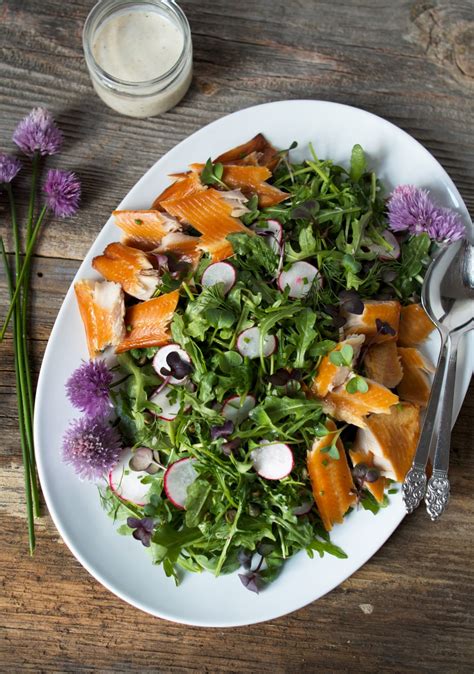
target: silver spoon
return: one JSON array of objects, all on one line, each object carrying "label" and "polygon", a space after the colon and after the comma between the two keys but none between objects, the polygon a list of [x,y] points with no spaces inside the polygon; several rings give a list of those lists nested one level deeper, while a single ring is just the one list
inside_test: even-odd
[{"label": "silver spoon", "polygon": [[[474,326],[474,257],[472,244],[466,241],[459,241],[441,251],[433,260],[425,277],[421,298],[424,309],[438,329],[441,339],[440,354],[415,458],[403,485],[403,496],[407,512],[411,513],[425,496],[428,513],[433,520],[438,518],[444,510],[449,498],[448,470],[456,368],[458,346],[463,335]],[[426,491],[426,465],[430,454],[434,455],[433,472]]]}]

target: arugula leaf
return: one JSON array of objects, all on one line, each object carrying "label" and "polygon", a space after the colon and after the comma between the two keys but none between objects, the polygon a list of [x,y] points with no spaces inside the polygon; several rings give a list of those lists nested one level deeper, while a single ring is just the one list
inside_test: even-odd
[{"label": "arugula leaf", "polygon": [[206,506],[211,489],[211,485],[207,480],[200,478],[202,479],[196,479],[188,488],[187,492],[185,521],[188,528],[196,527],[207,511]]},{"label": "arugula leaf", "polygon": [[256,235],[251,237],[245,233],[238,232],[230,234],[226,237],[231,244],[234,251],[238,259],[238,263],[243,266],[244,269],[261,270],[269,274],[274,274],[278,265],[278,258],[275,252],[267,245],[262,237]]}]

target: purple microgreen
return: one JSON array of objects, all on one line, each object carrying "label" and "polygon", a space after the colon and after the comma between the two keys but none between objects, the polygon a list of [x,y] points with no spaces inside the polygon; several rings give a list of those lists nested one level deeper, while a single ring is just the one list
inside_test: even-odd
[{"label": "purple microgreen", "polygon": [[181,357],[177,351],[173,351],[167,355],[166,362],[169,368],[163,367],[161,368],[160,373],[166,377],[173,377],[179,380],[183,379],[193,371],[193,368],[191,364],[183,359]]},{"label": "purple microgreen", "polygon": [[364,309],[364,304],[361,299],[357,292],[353,290],[343,290],[339,295],[341,309],[349,313],[359,315],[363,313]]},{"label": "purple microgreen", "polygon": [[368,470],[368,466],[364,463],[360,463],[355,466],[354,467],[352,471],[353,478],[358,481],[364,481],[366,475]]},{"label": "purple microgreen", "polygon": [[268,381],[275,386],[284,386],[293,378],[289,371],[283,368],[279,368],[274,374],[268,376]]},{"label": "purple microgreen", "polygon": [[150,547],[152,534],[154,527],[154,520],[150,517],[145,517],[141,519],[133,517],[127,517],[127,525],[134,530],[132,534],[135,539],[140,541],[144,547]]},{"label": "purple microgreen", "polygon": [[395,336],[396,334],[396,330],[387,322],[381,320],[381,319],[377,318],[375,322],[376,323],[377,333],[383,335]]},{"label": "purple microgreen", "polygon": [[238,561],[243,568],[247,570],[251,569],[251,564],[253,556],[253,553],[247,549],[241,548],[238,553],[237,556]]},{"label": "purple microgreen", "polygon": [[224,455],[229,456],[233,454],[241,446],[241,442],[242,442],[240,438],[235,438],[222,444],[221,449]]},{"label": "purple microgreen", "polygon": [[373,467],[369,469],[368,469],[365,476],[365,481],[369,483],[372,483],[376,481],[380,478],[380,474],[379,470]]},{"label": "purple microgreen", "polygon": [[226,437],[232,434],[234,430],[234,424],[231,420],[227,420],[225,423],[219,426],[215,426],[211,427],[211,439],[216,440],[223,437]]},{"label": "purple microgreen", "polygon": [[244,587],[250,591],[258,594],[262,586],[261,578],[259,574],[254,572],[247,574],[237,574]]}]

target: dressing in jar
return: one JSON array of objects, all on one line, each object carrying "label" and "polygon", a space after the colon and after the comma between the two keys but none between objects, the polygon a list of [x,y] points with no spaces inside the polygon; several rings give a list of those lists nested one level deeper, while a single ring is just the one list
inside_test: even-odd
[{"label": "dressing in jar", "polygon": [[192,77],[192,43],[189,25],[185,15],[173,0],[102,0],[91,11],[84,26],[83,41],[85,57],[93,85],[97,93],[106,104],[121,114],[141,118],[157,115],[170,109],[178,103],[188,90]]}]

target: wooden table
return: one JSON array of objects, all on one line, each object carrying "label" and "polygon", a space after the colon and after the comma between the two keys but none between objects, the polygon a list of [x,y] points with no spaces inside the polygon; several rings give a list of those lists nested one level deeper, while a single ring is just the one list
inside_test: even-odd
[{"label": "wooden table", "polygon": [[[148,167],[181,139],[221,115],[254,104],[285,98],[318,98],[356,105],[387,118],[419,139],[449,171],[469,207],[474,208],[474,114],[474,11],[472,0],[407,1],[377,0],[251,0],[231,1],[182,0],[192,27],[195,52],[195,76],[190,92],[176,109],[157,119],[129,120],[104,107],[93,92],[82,56],[81,31],[92,0],[4,0],[1,10],[0,148],[10,149],[9,138],[17,120],[37,104],[46,105],[54,113],[66,135],[65,151],[49,165],[75,169],[83,180],[84,200],[79,216],[67,222],[50,222],[41,239],[34,267],[31,346],[37,373],[52,324],[76,269],[112,209]],[[65,671],[256,672],[337,671],[472,672],[474,649],[472,614],[473,546],[472,512],[474,463],[473,436],[474,397],[472,388],[455,428],[452,453],[452,502],[442,521],[433,526],[422,510],[408,518],[372,560],[328,596],[295,614],[264,624],[225,631],[185,627],[155,619],[121,602],[91,578],[63,544],[47,513],[37,524],[38,544],[35,557],[28,558],[11,342],[0,350],[1,440],[0,504],[2,515],[0,625],[0,671]],[[6,201],[0,196],[1,215],[6,215]],[[1,301],[4,308],[7,297],[3,283]],[[293,125],[298,138],[298,120],[289,120]]]}]

